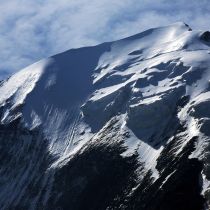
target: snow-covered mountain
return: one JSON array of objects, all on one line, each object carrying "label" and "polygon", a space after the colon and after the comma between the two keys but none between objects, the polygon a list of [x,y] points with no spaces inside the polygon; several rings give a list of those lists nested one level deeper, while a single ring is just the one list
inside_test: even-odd
[{"label": "snow-covered mountain", "polygon": [[92,210],[114,209],[165,210],[192,210],[209,209],[210,201],[210,70],[210,32],[196,31],[191,30],[189,26],[183,23],[176,23],[165,27],[154,28],[130,37],[117,41],[101,44],[96,46],[73,49],[40,61],[22,70],[0,83],[0,189],[0,210]]}]

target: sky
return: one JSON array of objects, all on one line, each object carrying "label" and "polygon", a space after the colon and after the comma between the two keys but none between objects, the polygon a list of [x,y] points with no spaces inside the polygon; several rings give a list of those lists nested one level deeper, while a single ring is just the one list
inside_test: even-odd
[{"label": "sky", "polygon": [[129,36],[150,28],[167,25],[178,21],[182,21],[188,24],[192,29],[199,30],[210,30],[210,0],[178,0],[174,1],[170,0],[6,0],[0,0],[0,80],[5,78],[17,71],[41,59],[49,56],[72,48],[76,48],[84,46],[95,45],[102,42],[115,40]]}]

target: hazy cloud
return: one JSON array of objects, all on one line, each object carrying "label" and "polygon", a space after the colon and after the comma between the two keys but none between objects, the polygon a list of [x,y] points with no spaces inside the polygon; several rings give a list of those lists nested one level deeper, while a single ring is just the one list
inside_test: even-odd
[{"label": "hazy cloud", "polygon": [[196,29],[207,30],[210,26],[209,22],[210,18],[210,4],[208,0],[178,0],[174,2],[166,0],[99,0],[44,0],[10,0],[6,1],[0,0],[0,61],[0,78],[6,76],[12,72],[16,71],[44,57],[72,48],[91,45],[106,41],[114,40],[137,33],[149,28],[164,25],[178,21],[183,21],[189,24],[192,28]]}]

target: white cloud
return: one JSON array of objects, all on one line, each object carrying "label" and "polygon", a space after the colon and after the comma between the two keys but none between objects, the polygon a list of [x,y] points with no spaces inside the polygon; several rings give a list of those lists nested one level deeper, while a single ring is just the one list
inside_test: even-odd
[{"label": "white cloud", "polygon": [[2,1],[0,5],[0,75],[6,72],[10,73],[19,69],[44,57],[72,48],[96,44],[101,42],[113,40],[117,39],[137,33],[148,28],[166,24],[178,21],[184,21],[194,28],[207,29],[209,26],[210,12],[208,11],[209,5],[208,0],[194,0],[190,1],[186,0],[178,0],[175,2],[164,0],[105,0],[58,0],[9,0],[7,1]]}]

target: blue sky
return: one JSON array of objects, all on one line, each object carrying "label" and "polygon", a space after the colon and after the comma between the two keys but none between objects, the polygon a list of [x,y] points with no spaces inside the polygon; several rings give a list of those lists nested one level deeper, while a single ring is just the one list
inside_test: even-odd
[{"label": "blue sky", "polygon": [[191,28],[198,30],[206,30],[210,29],[210,4],[209,0],[175,0],[177,1],[166,0],[75,0],[0,0],[0,79],[6,77],[16,71],[42,58],[73,48],[90,45],[94,45],[106,41],[115,40],[121,38],[137,33],[149,28],[168,24],[179,21],[183,21],[190,25]]}]

